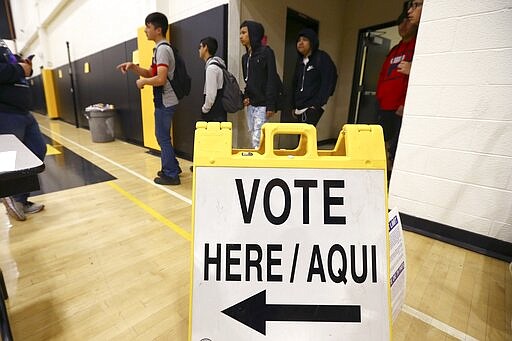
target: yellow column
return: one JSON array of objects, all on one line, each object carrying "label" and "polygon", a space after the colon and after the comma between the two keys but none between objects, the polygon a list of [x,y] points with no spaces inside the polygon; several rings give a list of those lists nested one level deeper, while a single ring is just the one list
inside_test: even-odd
[{"label": "yellow column", "polygon": [[50,69],[43,69],[41,71],[43,82],[44,91],[47,109],[48,117],[53,119],[60,117],[58,109],[57,100],[57,95],[55,85],[53,78],[53,71]]},{"label": "yellow column", "polygon": [[[152,149],[161,150],[156,140],[154,129],[155,125],[154,116],[153,89],[151,86],[145,86],[141,91],[142,125],[143,123],[143,138],[144,146]],[[138,28],[137,37],[139,64],[141,67],[147,69],[151,65],[153,49],[155,45],[153,41],[148,40],[144,32],[144,27]]]}]

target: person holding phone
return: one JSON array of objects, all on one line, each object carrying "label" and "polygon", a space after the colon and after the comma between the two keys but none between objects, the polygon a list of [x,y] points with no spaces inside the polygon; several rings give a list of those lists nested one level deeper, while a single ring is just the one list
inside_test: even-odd
[{"label": "person holding phone", "polygon": [[[46,154],[46,144],[40,131],[38,123],[29,111],[31,107],[32,97],[31,90],[26,78],[32,74],[32,58],[23,59],[13,54],[3,40],[0,40],[0,134],[13,134],[39,158],[43,161]],[[13,218],[20,221],[26,220],[26,214],[36,213],[44,209],[44,205],[39,203],[35,203],[28,201],[29,193],[25,193],[1,199],[6,208],[8,214]]]}]

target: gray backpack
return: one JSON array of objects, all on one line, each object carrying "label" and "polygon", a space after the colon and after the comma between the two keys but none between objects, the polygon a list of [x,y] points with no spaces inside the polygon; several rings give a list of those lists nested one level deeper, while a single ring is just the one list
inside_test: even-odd
[{"label": "gray backpack", "polygon": [[243,109],[243,95],[241,91],[238,83],[236,79],[227,69],[217,62],[213,61],[210,65],[215,65],[221,68],[223,72],[222,104],[225,111],[229,113],[235,113]]}]

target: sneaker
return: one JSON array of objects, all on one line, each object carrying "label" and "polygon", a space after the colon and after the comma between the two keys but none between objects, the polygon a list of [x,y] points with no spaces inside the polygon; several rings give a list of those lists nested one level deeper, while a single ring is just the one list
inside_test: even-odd
[{"label": "sneaker", "polygon": [[8,215],[15,219],[15,220],[22,221],[26,220],[23,204],[16,201],[11,197],[6,197],[1,199],[3,203],[6,208]]},{"label": "sneaker", "polygon": [[[157,176],[160,177],[162,177],[164,174],[162,170],[161,170],[157,172]],[[182,168],[181,170],[180,166],[178,166],[178,175],[182,173]]]},{"label": "sneaker", "polygon": [[29,202],[31,201],[27,201],[24,205],[23,203],[23,210],[25,214],[33,214],[41,211],[45,208],[44,204]]},{"label": "sneaker", "polygon": [[163,175],[159,177],[156,177],[154,180],[155,183],[162,185],[180,185],[180,180],[179,176],[174,177],[170,177]]}]

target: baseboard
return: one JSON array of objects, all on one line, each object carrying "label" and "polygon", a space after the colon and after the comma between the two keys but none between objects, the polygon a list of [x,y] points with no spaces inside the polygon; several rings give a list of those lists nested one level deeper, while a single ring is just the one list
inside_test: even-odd
[{"label": "baseboard", "polygon": [[404,230],[414,232],[423,235],[482,254],[508,262],[512,262],[512,243],[453,227],[402,213],[400,213],[400,216]]}]

